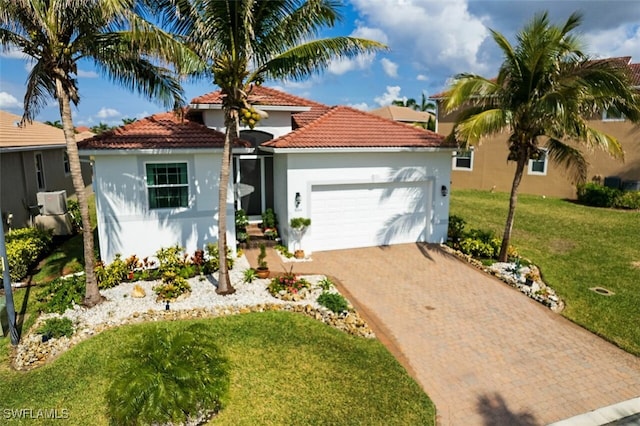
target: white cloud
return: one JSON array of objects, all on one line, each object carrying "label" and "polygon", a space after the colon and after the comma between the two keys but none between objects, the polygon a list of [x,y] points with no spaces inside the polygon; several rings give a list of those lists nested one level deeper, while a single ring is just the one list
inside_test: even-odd
[{"label": "white cloud", "polygon": [[352,104],[348,104],[348,106],[349,106],[356,109],[364,111],[368,111],[370,109],[369,105],[365,102],[361,102],[361,103]]},{"label": "white cloud", "polygon": [[375,57],[375,53],[370,53],[368,54],[363,54],[351,59],[347,58],[343,58],[334,60],[330,63],[327,69],[329,73],[337,75],[341,75],[354,70],[360,70],[365,69],[370,67]]},{"label": "white cloud", "polygon": [[374,101],[380,106],[390,105],[392,101],[399,99],[405,99],[400,97],[401,86],[386,86],[386,92],[381,95],[374,98]]},{"label": "white cloud", "polygon": [[22,103],[17,100],[14,96],[8,93],[3,91],[4,92],[0,92],[0,109],[6,108],[7,109],[19,109],[23,107]]},{"label": "white cloud", "polygon": [[427,76],[422,74],[418,74],[416,78],[419,81],[428,81],[428,77]]},{"label": "white cloud", "polygon": [[28,73],[32,73],[31,72],[34,67],[36,63],[35,61],[27,61],[26,63],[25,61],[24,67],[25,71],[27,71]]},{"label": "white cloud", "polygon": [[87,71],[78,69],[77,76],[83,78],[97,78],[98,76],[98,74],[96,72],[92,71]]},{"label": "white cloud", "polygon": [[380,62],[386,75],[393,78],[397,78],[398,76],[398,64],[397,64],[386,58],[382,58]]},{"label": "white cloud", "polygon": [[115,109],[103,107],[96,115],[97,118],[104,119],[112,118],[121,116],[121,113]]},{"label": "white cloud", "polygon": [[[365,53],[352,58],[343,58],[332,60],[327,69],[328,72],[335,75],[341,75],[354,70],[360,70],[370,68],[375,58],[375,53]],[[361,22],[355,22],[359,26],[349,35],[353,37],[362,38],[378,41],[387,44],[387,36],[381,29],[367,27],[361,25]]]},{"label": "white cloud", "polygon": [[640,59],[640,27],[625,26],[621,26],[616,28],[594,32],[584,36],[586,43],[589,47],[589,51],[595,56],[602,57],[633,56],[632,62],[638,62]]},{"label": "white cloud", "polygon": [[135,115],[135,118],[138,120],[145,118],[151,115],[147,110],[144,111]]},{"label": "white cloud", "polygon": [[430,67],[438,67],[446,69],[452,73],[464,71],[481,72],[486,71],[487,66],[480,61],[480,48],[485,39],[490,35],[485,25],[486,18],[471,15],[468,9],[467,1],[402,0],[401,2],[389,0],[351,0],[353,5],[361,17],[365,18],[368,26],[381,29],[388,38],[388,46],[397,54],[402,55],[419,68]]}]

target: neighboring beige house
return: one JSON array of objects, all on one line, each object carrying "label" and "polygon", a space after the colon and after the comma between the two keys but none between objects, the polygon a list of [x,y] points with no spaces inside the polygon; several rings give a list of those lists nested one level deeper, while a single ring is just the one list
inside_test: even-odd
[{"label": "neighboring beige house", "polygon": [[414,125],[418,124],[421,127],[426,127],[430,120],[435,120],[435,116],[433,113],[425,111],[417,111],[407,107],[392,105],[388,105],[368,112],[370,113],[393,121]]},{"label": "neighboring beige house", "polygon": [[[11,217],[11,228],[18,228],[28,226],[33,223],[33,219],[39,212],[37,197],[38,192],[66,191],[67,197],[75,194],[71,178],[63,130],[36,121],[23,127],[18,126],[21,116],[0,110],[0,208],[5,229],[7,228],[7,220]],[[83,177],[86,185],[90,185],[92,176],[91,166],[88,162],[82,164]],[[94,134],[77,134],[78,140]]]},{"label": "neighboring beige house", "polygon": [[[581,149],[589,164],[587,179],[605,182],[609,185],[615,186],[619,185],[626,188],[640,190],[640,127],[634,125],[617,114],[604,112],[590,121],[592,127],[617,137],[623,147],[625,154],[625,161],[613,159],[606,152],[599,150],[590,152],[583,147]],[[506,192],[510,191],[515,170],[515,162],[507,162],[508,152],[505,135],[498,135],[487,139],[469,150],[458,150],[452,159],[452,189],[476,189]],[[539,160],[531,160],[520,185],[519,192],[524,193],[576,199],[576,186],[562,167],[549,162],[545,157]],[[437,94],[434,98],[438,105],[437,133],[447,135],[451,132],[455,119],[455,114],[443,115],[442,99]],[[630,64],[631,57],[620,58],[628,62],[632,72],[634,86],[640,88],[640,64]]]}]

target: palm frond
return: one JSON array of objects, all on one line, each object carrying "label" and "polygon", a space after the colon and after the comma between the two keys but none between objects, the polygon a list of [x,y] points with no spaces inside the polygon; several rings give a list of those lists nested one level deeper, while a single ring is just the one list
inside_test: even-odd
[{"label": "palm frond", "polygon": [[352,57],[362,54],[371,53],[387,47],[383,44],[369,40],[351,37],[334,37],[334,38],[314,40],[294,47],[276,56],[256,69],[253,74],[254,78],[260,76],[264,76],[277,79],[287,78],[296,79],[301,79],[326,68],[332,59],[339,57]]},{"label": "palm frond", "polygon": [[498,108],[494,108],[481,111],[475,114],[469,116],[462,121],[458,121],[455,130],[457,140],[462,141],[472,145],[480,142],[483,137],[500,132],[508,126],[508,113],[503,110]]},{"label": "palm frond", "polygon": [[445,95],[446,99],[445,105],[445,111],[450,112],[457,109],[466,104],[478,104],[482,103],[486,104],[491,102],[493,97],[499,94],[500,88],[495,82],[474,74],[459,74],[454,81]]},{"label": "palm frond", "polygon": [[586,180],[588,168],[588,164],[582,153],[577,149],[554,138],[549,138],[546,145],[548,158],[554,163],[563,167],[567,172],[575,183],[582,183]]}]

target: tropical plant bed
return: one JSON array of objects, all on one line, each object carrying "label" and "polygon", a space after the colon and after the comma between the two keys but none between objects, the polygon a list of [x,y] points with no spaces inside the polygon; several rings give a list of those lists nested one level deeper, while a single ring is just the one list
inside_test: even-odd
[{"label": "tropical plant bed", "polygon": [[[327,279],[321,275],[313,275],[303,277],[309,284],[310,291],[305,299],[283,300],[272,296],[266,289],[272,280],[255,279],[250,283],[243,282],[244,272],[249,266],[246,257],[238,258],[237,266],[230,272],[232,282],[237,291],[233,295],[223,296],[216,294],[215,276],[197,277],[188,280],[192,290],[190,297],[167,304],[163,301],[158,302],[153,289],[159,282],[143,281],[135,283],[125,283],[100,291],[107,299],[104,303],[89,309],[77,305],[61,314],[47,314],[41,315],[17,348],[13,362],[15,368],[27,369],[42,365],[76,344],[102,331],[122,325],[149,321],[206,318],[245,313],[278,310],[283,310],[301,313],[351,334],[369,338],[376,337],[368,325],[350,305],[347,311],[335,313],[319,304],[316,299],[328,288],[324,283]],[[42,336],[35,333],[47,319],[60,317],[71,318],[75,332],[71,337],[62,337],[42,342]],[[335,287],[330,286],[329,291],[337,293]]]},{"label": "tropical plant bed", "polygon": [[517,289],[524,294],[542,304],[548,307],[555,312],[561,312],[564,308],[564,302],[557,296],[556,292],[539,278],[528,284],[526,278],[531,271],[537,271],[537,267],[531,265],[523,266],[518,262],[495,262],[488,266],[481,262],[481,261],[441,243],[441,248],[445,251],[454,255],[467,262],[471,265],[487,273],[495,276],[507,284]]}]

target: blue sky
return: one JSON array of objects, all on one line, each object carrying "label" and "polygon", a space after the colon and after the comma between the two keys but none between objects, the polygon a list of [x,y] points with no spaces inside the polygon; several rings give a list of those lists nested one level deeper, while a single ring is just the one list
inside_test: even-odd
[{"label": "blue sky", "polygon": [[[513,41],[516,32],[537,12],[548,10],[553,22],[564,22],[571,13],[580,10],[585,17],[580,30],[586,42],[586,51],[595,57],[632,56],[634,62],[640,62],[640,2],[633,0],[614,1],[574,0],[539,1],[473,0],[351,0],[344,2],[342,22],[322,35],[351,35],[377,40],[388,44],[389,51],[332,63],[327,70],[304,81],[294,82],[266,82],[270,86],[330,105],[348,105],[365,110],[375,109],[397,99],[412,97],[419,100],[421,94],[431,95],[443,90],[451,77],[460,72],[473,72],[487,76],[494,76],[502,59],[490,35],[489,29],[497,30]],[[81,63],[78,74],[81,102],[73,111],[75,124],[91,126],[103,122],[114,125],[126,117],[142,117],[164,110],[161,106],[123,89],[96,74],[90,63]],[[0,109],[20,114],[29,64],[15,51],[0,53]],[[186,100],[217,89],[208,80],[184,85]],[[57,103],[52,100],[36,118],[41,121],[59,119]]]}]

